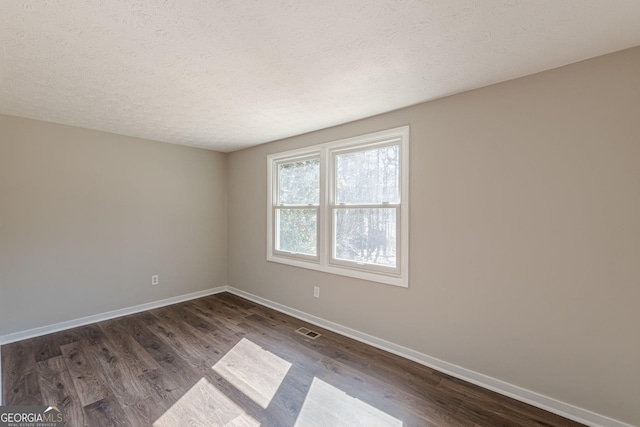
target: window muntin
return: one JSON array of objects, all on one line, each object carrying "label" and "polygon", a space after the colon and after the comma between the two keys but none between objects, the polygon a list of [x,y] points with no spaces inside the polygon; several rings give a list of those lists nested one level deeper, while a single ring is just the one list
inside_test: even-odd
[{"label": "window muntin", "polygon": [[406,287],[408,283],[408,204],[409,126],[275,154],[268,155],[268,188],[270,196],[268,204],[267,260],[321,271]]}]

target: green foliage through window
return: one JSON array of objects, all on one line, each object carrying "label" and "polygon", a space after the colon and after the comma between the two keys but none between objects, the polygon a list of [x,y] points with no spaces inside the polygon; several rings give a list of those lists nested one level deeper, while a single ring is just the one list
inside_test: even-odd
[{"label": "green foliage through window", "polygon": [[320,160],[317,158],[308,160],[283,163],[278,165],[278,205],[319,205],[319,192],[320,184],[319,182]]},{"label": "green foliage through window", "polygon": [[313,256],[317,255],[317,209],[294,209],[278,208],[276,211],[276,222],[277,226],[276,241],[276,249],[281,251],[304,254]]}]

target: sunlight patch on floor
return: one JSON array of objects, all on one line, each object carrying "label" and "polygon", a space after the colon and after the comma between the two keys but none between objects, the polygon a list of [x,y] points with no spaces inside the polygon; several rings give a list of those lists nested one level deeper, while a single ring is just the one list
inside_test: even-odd
[{"label": "sunlight patch on floor", "polygon": [[202,378],[160,417],[153,423],[154,427],[192,426],[221,427],[259,427],[260,423],[245,413],[243,409],[231,400],[206,379]]},{"label": "sunlight patch on floor", "polygon": [[402,421],[362,401],[351,396],[339,389],[317,378],[314,378],[308,392],[294,427],[322,427],[326,426],[339,427],[403,427]]},{"label": "sunlight patch on floor", "polygon": [[240,342],[239,342],[213,366],[213,370],[263,408],[267,409],[292,364],[269,352],[244,337]]}]

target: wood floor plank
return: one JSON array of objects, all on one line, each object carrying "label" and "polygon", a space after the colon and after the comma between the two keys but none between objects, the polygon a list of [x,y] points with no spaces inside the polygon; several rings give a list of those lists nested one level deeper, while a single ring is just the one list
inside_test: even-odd
[{"label": "wood floor plank", "polygon": [[206,298],[208,298],[213,301],[219,301],[229,303],[233,309],[240,308],[249,311],[257,307],[259,305],[248,300],[235,295],[230,293],[222,293],[217,295],[203,298],[206,302]]},{"label": "wood floor plank", "polygon": [[217,327],[237,332],[242,332],[241,328],[237,328],[237,323],[241,322],[246,315],[250,314],[248,310],[237,307],[230,306],[230,304],[211,297],[204,298],[190,301],[184,306],[193,311],[198,311],[200,314],[213,320]]},{"label": "wood floor plank", "polygon": [[84,340],[89,346],[98,345],[104,343],[107,339],[107,337],[103,330],[100,328],[99,324],[92,324],[80,327],[74,329],[74,331],[80,339]]},{"label": "wood floor plank", "polygon": [[61,356],[62,354],[60,347],[80,340],[83,338],[77,333],[77,329],[62,331],[34,338],[33,343],[36,361],[39,362],[47,359],[53,357]]},{"label": "wood floor plank", "polygon": [[[205,379],[201,379],[186,393],[184,397],[163,414],[154,424],[155,427],[167,427],[188,425],[193,426],[207,426],[260,425],[241,408],[234,403],[217,388]],[[206,411],[201,410],[206,407]]]},{"label": "wood floor plank", "polygon": [[172,311],[167,310],[153,312],[157,320],[152,324],[146,326],[169,345],[195,369],[210,369],[211,363],[219,356],[220,352],[216,352],[215,348],[189,331],[189,327],[178,319],[171,315]]},{"label": "wood floor plank", "polygon": [[81,341],[60,346],[64,361],[83,407],[110,396],[110,389],[107,387],[104,375],[93,359],[88,356],[88,351]]},{"label": "wood floor plank", "polygon": [[114,396],[104,398],[84,407],[84,411],[86,415],[89,427],[124,427],[132,425]]},{"label": "wood floor plank", "polygon": [[275,414],[267,412],[249,396],[239,390],[236,385],[230,382],[216,372],[212,370],[205,377],[209,384],[219,391],[225,396],[224,400],[226,404],[232,404],[242,409],[250,418],[258,421],[262,425],[269,425],[280,426],[293,425],[292,420],[290,416],[280,411]]},{"label": "wood floor plank", "polygon": [[[2,346],[3,391],[6,404],[41,405],[55,403],[64,405],[69,426],[116,426],[233,425],[291,427],[298,425],[333,426],[367,425],[417,427],[483,426],[575,427],[579,424],[452,377],[227,293],[223,293]],[[323,335],[314,341],[294,332],[302,326],[318,331]]]},{"label": "wood floor plank", "polygon": [[138,342],[134,340],[126,326],[126,317],[110,320],[98,323],[101,329],[102,329],[115,350],[135,375],[139,376],[148,371],[160,369],[158,363],[142,348]]},{"label": "wood floor plank", "polygon": [[174,381],[179,384],[182,388],[187,390],[203,377],[195,370],[168,345],[159,337],[146,327],[145,323],[134,317],[126,319],[127,328],[133,337],[151,356],[161,367],[163,371],[169,373]]},{"label": "wood floor plank", "polygon": [[152,397],[148,397],[146,398],[141,398],[130,404],[122,407],[122,409],[132,426],[150,426],[171,406],[166,406],[159,404],[157,400]]},{"label": "wood floor plank", "polygon": [[42,396],[36,372],[31,371],[23,374],[13,382],[9,382],[10,386],[3,400],[3,404],[7,405],[24,406],[29,406],[38,405],[42,398]]},{"label": "wood floor plank", "polygon": [[216,317],[218,321],[213,321],[206,316],[198,316],[194,311],[195,303],[193,304],[185,304],[176,311],[182,321],[203,333],[212,336],[219,336],[221,332],[231,334],[234,332],[239,332],[239,330],[233,331],[233,329],[229,328],[227,322],[221,320],[223,317]]},{"label": "wood floor plank", "polygon": [[106,383],[121,405],[126,406],[132,405],[139,401],[149,397],[148,388],[139,382],[138,378],[126,362],[108,341],[103,343],[86,347],[88,355],[98,362],[105,374],[104,376]]},{"label": "wood floor plank", "polygon": [[2,401],[4,405],[19,405],[26,406],[37,405],[42,399],[37,375],[33,344],[32,340],[25,340],[2,346],[2,388],[3,396]]},{"label": "wood floor plank", "polygon": [[48,405],[57,405],[64,407],[65,426],[87,426],[87,420],[73,382],[65,363],[63,356],[58,356],[38,362],[37,366],[39,374],[39,383],[43,398],[43,404]]},{"label": "wood floor plank", "polygon": [[171,374],[165,373],[161,367],[159,369],[148,371],[138,377],[141,380],[145,381],[149,386],[149,390],[153,391],[152,397],[158,404],[160,406],[166,409],[181,398],[188,389],[187,389],[180,385],[180,382],[175,380]]}]

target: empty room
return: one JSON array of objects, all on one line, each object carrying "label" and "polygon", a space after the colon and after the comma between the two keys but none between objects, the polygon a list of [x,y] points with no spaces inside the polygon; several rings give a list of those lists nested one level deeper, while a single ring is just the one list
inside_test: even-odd
[{"label": "empty room", "polygon": [[0,427],[86,426],[441,427],[457,426],[640,427],[640,1],[632,0],[354,0],[311,2],[288,0],[139,0],[6,0],[0,6]]}]

